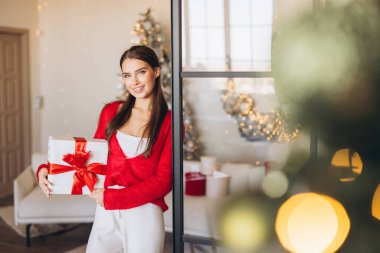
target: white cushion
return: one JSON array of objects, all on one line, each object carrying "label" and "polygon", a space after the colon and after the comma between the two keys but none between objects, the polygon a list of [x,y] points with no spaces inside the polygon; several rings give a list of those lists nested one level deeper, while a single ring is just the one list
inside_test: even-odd
[{"label": "white cushion", "polygon": [[249,191],[249,183],[248,179],[249,173],[252,167],[252,165],[250,164],[238,163],[226,163],[221,166],[221,170],[220,171],[231,176],[229,186],[229,193],[232,194],[240,193]]},{"label": "white cushion", "polygon": [[249,190],[252,191],[260,191],[262,188],[262,184],[265,174],[265,167],[263,166],[255,166],[250,169],[248,177]]},{"label": "white cushion", "polygon": [[58,217],[62,218],[81,217],[88,217],[94,216],[96,205],[95,201],[87,196],[81,195],[53,195],[49,198],[47,198],[39,187],[37,187],[19,203],[18,208],[18,217],[23,218],[54,218]]}]

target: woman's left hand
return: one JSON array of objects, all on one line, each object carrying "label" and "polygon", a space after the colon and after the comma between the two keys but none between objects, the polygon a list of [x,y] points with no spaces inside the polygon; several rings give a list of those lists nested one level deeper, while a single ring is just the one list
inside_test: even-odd
[{"label": "woman's left hand", "polygon": [[94,199],[98,205],[102,207],[104,206],[103,197],[104,192],[104,188],[100,188],[98,189],[94,189],[92,193],[88,195],[89,197]]}]

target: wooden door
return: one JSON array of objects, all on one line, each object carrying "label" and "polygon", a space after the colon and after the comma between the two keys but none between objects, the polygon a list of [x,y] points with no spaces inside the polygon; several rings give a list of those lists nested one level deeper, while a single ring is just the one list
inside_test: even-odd
[{"label": "wooden door", "polygon": [[24,168],[25,164],[25,152],[28,148],[29,143],[25,143],[25,134],[31,131],[24,131],[23,127],[29,127],[29,122],[25,123],[25,106],[23,86],[24,76],[23,78],[22,47],[22,35],[15,33],[5,33],[0,31],[0,197],[11,193],[13,181]]}]

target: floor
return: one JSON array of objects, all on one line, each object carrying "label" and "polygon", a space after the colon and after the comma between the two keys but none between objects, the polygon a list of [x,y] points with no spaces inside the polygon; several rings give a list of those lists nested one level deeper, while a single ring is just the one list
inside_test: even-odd
[{"label": "floor", "polygon": [[[81,224],[75,227],[74,229],[56,234],[32,239],[30,248],[25,246],[25,238],[20,236],[10,228],[6,224],[1,218],[0,220],[0,252],[3,253],[44,253],[65,252],[82,245],[87,242],[91,229],[92,224]],[[166,233],[164,253],[168,253],[172,252],[172,234]],[[0,199],[0,206],[7,206],[13,204],[13,197],[11,196]]]}]

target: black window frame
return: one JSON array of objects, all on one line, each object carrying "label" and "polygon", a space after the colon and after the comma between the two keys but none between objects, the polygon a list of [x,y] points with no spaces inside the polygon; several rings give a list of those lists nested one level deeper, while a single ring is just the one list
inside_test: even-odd
[{"label": "black window frame", "polygon": [[[257,72],[221,71],[198,72],[190,71],[182,71],[182,0],[171,0],[171,42],[172,64],[172,148],[173,188],[173,211],[173,232],[172,236],[173,240],[173,253],[184,253],[184,242],[205,245],[209,245],[213,247],[217,246],[219,242],[213,239],[193,236],[184,234],[183,177],[183,131],[182,124],[183,120],[182,109],[182,97],[183,78],[264,78],[273,77],[272,72]],[[318,138],[316,129],[310,129],[310,161],[315,161],[317,157]],[[325,8],[327,0],[313,0],[313,7],[314,11]]]}]

